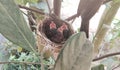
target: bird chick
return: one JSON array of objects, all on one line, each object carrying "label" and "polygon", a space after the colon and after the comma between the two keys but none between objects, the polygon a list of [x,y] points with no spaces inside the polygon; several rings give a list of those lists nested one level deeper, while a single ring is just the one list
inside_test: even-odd
[{"label": "bird chick", "polygon": [[44,28],[46,29],[46,35],[49,39],[54,36],[57,32],[57,28],[55,23],[52,21],[51,21],[48,26],[49,27]]},{"label": "bird chick", "polygon": [[58,28],[56,23],[53,22],[55,21],[50,21],[49,23],[49,27],[45,28],[47,29],[46,32],[46,36],[52,41],[56,43],[60,43],[65,40],[68,39],[70,32],[68,28],[67,24],[64,23],[59,27]]},{"label": "bird chick", "polygon": [[56,29],[56,25],[52,20],[50,24],[50,29]]},{"label": "bird chick", "polygon": [[66,24],[64,22],[63,25],[58,28],[57,31],[58,31],[63,34],[64,29],[65,30],[68,30],[68,28]]},{"label": "bird chick", "polygon": [[63,22],[62,26],[60,26],[57,30],[55,29],[56,27],[51,21],[50,28],[50,29],[54,29],[55,31],[54,30],[55,34],[50,38],[50,40],[55,42],[58,43],[62,42],[64,39],[64,35],[63,34],[64,30],[68,30],[68,28],[66,24],[64,23]]},{"label": "bird chick", "polygon": [[61,43],[64,39],[63,35],[59,32],[57,30],[57,32],[54,36],[50,38],[50,40],[56,43]]},{"label": "bird chick", "polygon": [[64,37],[65,40],[69,38],[70,34],[70,30],[69,30],[67,25],[64,23],[63,24],[60,28],[58,28],[59,33],[60,31]]}]

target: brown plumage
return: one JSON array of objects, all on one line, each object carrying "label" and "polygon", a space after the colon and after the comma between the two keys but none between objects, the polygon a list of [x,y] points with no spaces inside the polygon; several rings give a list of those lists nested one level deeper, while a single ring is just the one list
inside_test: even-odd
[{"label": "brown plumage", "polygon": [[89,21],[95,14],[98,10],[99,8],[105,0],[80,0],[80,2],[78,8],[77,15],[80,16],[81,16],[82,20],[80,31],[84,31],[86,33],[87,39],[89,36]]}]

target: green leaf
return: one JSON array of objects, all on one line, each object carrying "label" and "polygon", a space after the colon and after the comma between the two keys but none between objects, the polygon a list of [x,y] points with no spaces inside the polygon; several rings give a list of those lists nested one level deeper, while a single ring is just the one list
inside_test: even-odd
[{"label": "green leaf", "polygon": [[91,70],[104,70],[104,66],[105,65],[101,64],[94,67],[93,66]]},{"label": "green leaf", "polygon": [[60,53],[58,59],[56,61],[54,68],[54,70],[89,70],[91,65],[92,60],[93,56],[92,58],[93,52],[93,47],[92,43],[88,40],[87,41],[85,33],[81,32],[82,33],[77,33],[71,36],[67,41],[64,46],[64,47]]},{"label": "green leaf", "polygon": [[35,41],[34,37],[31,30],[30,29],[27,25],[27,24],[23,16],[18,7],[14,2],[13,0],[0,0],[0,33],[4,36],[10,41],[17,45],[30,51],[35,51],[36,44]]},{"label": "green leaf", "polygon": [[27,3],[37,3],[39,1],[37,0],[16,0],[14,1],[18,4],[22,4],[25,5]]}]

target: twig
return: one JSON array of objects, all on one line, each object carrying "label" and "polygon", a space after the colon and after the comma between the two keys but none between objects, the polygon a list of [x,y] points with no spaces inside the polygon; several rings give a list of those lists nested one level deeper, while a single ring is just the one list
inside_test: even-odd
[{"label": "twig", "polygon": [[40,59],[41,65],[41,70],[44,70],[43,58],[43,52],[42,50],[40,58],[41,60]]},{"label": "twig", "polygon": [[21,10],[21,11],[24,15],[28,17],[28,14],[27,14]]},{"label": "twig", "polygon": [[31,8],[25,7],[27,6],[18,5],[19,7],[24,9],[32,11],[40,14],[45,15],[45,13],[39,10],[39,11]]},{"label": "twig", "polygon": [[[50,16],[54,14],[51,14],[45,13],[39,10],[34,9],[24,6],[18,5],[20,8],[32,11],[42,15],[49,15]],[[52,16],[52,18],[53,18],[53,17]]]},{"label": "twig", "polygon": [[49,0],[46,0],[47,5],[49,10],[49,13],[51,13],[51,9],[49,4],[48,1]]},{"label": "twig", "polygon": [[79,15],[75,14],[71,16],[66,19],[65,20],[69,21],[77,17]]},{"label": "twig", "polygon": [[[41,65],[41,63],[35,62],[22,62],[10,61],[7,62],[7,61],[3,62],[0,62],[0,64],[11,64],[12,63],[17,64],[21,64],[34,65]],[[54,64],[44,64],[42,65],[54,66]]]},{"label": "twig", "polygon": [[32,64],[41,65],[41,63],[29,62],[18,62],[12,61],[10,62],[0,62],[0,64],[7,64],[11,63],[20,64]]},{"label": "twig", "polygon": [[97,61],[105,58],[117,55],[120,55],[120,52],[115,52],[117,53],[113,53],[102,56],[97,58],[93,59],[93,61]]},{"label": "twig", "polygon": [[74,22],[76,18],[74,18],[71,23],[72,25],[73,23]]},{"label": "twig", "polygon": [[109,2],[113,0],[106,0],[102,3],[105,4]]},{"label": "twig", "polygon": [[[71,16],[66,19],[68,21],[69,21],[79,16],[76,14],[75,14]],[[102,3],[105,4],[109,2],[113,0],[106,0]]]},{"label": "twig", "polygon": [[117,66],[112,69],[113,70],[118,69],[116,68],[120,67],[120,64],[117,65]]}]

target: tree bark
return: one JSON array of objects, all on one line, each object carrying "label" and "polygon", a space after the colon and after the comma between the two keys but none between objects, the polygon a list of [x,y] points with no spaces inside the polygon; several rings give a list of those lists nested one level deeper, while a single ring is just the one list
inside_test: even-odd
[{"label": "tree bark", "polygon": [[56,14],[59,18],[60,17],[61,5],[61,0],[54,0],[54,4],[53,2],[54,6],[54,10],[55,16]]}]

